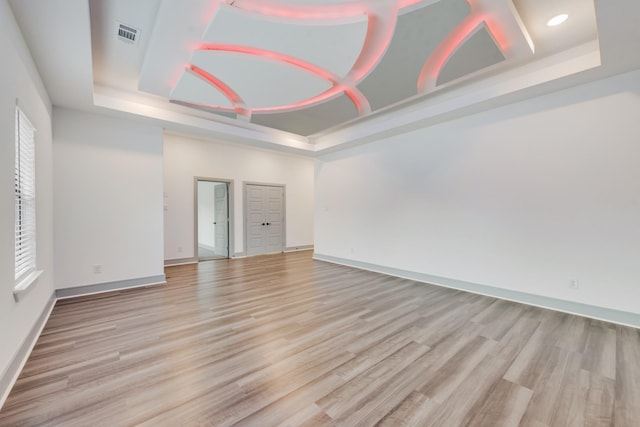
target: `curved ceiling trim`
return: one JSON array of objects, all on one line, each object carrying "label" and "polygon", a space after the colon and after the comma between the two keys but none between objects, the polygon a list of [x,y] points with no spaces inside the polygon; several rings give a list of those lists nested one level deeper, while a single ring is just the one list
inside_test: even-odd
[{"label": "curved ceiling trim", "polygon": [[251,110],[257,113],[290,111],[309,106],[317,103],[324,102],[343,91],[352,101],[356,107],[359,114],[368,114],[371,110],[368,101],[359,89],[345,85],[340,77],[334,74],[329,71],[301,59],[277,52],[247,46],[215,44],[206,44],[199,47],[197,50],[204,51],[217,51],[230,52],[247,55],[253,55],[268,60],[284,63],[313,74],[329,82],[332,86],[329,90],[307,100],[282,106],[255,108]]},{"label": "curved ceiling trim", "polygon": [[[215,87],[227,96],[233,105],[238,116],[243,116],[249,118],[251,117],[251,111],[246,106],[244,101],[240,95],[222,81],[207,71],[195,65],[192,64],[185,70],[194,74]],[[210,106],[210,108],[215,109],[215,106]]]}]

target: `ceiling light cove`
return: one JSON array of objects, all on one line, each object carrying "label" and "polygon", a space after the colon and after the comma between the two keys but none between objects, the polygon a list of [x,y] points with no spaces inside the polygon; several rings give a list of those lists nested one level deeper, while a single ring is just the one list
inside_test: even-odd
[{"label": "ceiling light cove", "polygon": [[243,46],[281,53],[316,65],[342,77],[346,75],[358,58],[367,37],[368,25],[367,15],[361,13],[355,17],[345,17],[338,19],[316,21],[293,19],[272,19],[272,17],[241,9],[234,2],[234,6],[220,4],[203,36],[203,42],[207,44],[215,44]]},{"label": "ceiling light cove", "polygon": [[[341,79],[336,75],[313,64],[294,57],[285,55],[280,53],[247,46],[225,45],[217,45],[211,44],[202,46],[196,50],[203,51],[214,51],[229,52],[248,55],[253,55],[277,62],[291,65],[299,69],[313,74],[329,82],[333,86],[327,91],[314,97],[287,105],[270,107],[258,107],[253,110],[258,113],[290,111],[301,108],[323,101],[327,100],[343,92],[351,99],[360,114],[366,114],[371,112],[368,102],[364,96],[357,88],[345,87],[340,83]],[[230,88],[223,89],[224,84],[219,80],[207,73],[206,80],[226,94],[230,92]],[[188,71],[198,70],[197,72],[202,75],[204,71],[192,65]],[[243,101],[242,109],[245,109]]]},{"label": "ceiling light cove", "polygon": [[[226,96],[226,97],[232,104],[234,109],[238,114],[240,116],[245,116],[250,119],[251,112],[246,109],[245,102],[234,90],[218,79],[204,70],[194,65],[192,65],[186,70],[188,74],[194,74],[217,89]],[[208,102],[203,104],[209,106]],[[211,108],[215,108],[214,106],[210,106]]]},{"label": "ceiling light cove", "polygon": [[417,85],[418,93],[426,93],[436,89],[438,78],[447,62],[470,38],[482,28],[485,27],[494,40],[506,59],[517,59],[532,56],[535,50],[534,45],[517,11],[510,0],[467,0],[471,9],[470,13],[436,48],[426,61],[419,75]]},{"label": "ceiling light cove", "polygon": [[[368,101],[355,85],[369,74],[382,57],[393,35],[398,12],[398,4],[391,2],[374,3],[362,1],[332,1],[325,3],[303,1],[289,2],[246,0],[236,0],[228,4],[219,2],[203,35],[201,44],[192,50],[190,62],[209,75],[208,81],[222,93],[228,94],[231,89],[247,102],[241,110],[256,113],[270,113],[296,110],[327,101],[344,94],[351,100],[361,116],[372,112]],[[207,105],[215,111],[216,105],[204,102],[193,84],[187,86],[189,79],[181,78],[171,92],[173,101],[186,105]],[[238,62],[238,54],[251,62],[250,73],[238,71],[244,69]],[[326,87],[319,91],[318,81],[312,83],[313,78],[323,80]],[[218,102],[220,109],[227,112],[228,107]],[[241,27],[251,31],[237,31]],[[188,67],[185,73],[193,71]],[[210,52],[206,57],[202,52]],[[302,78],[301,71],[307,73]],[[273,92],[277,87],[278,95]]]},{"label": "ceiling light cove", "polygon": [[484,22],[479,15],[472,14],[463,21],[434,51],[429,57],[422,69],[419,75],[417,84],[418,92],[427,92],[436,88],[436,84],[441,71],[449,59],[464,42],[470,38],[473,34],[479,30]]},{"label": "ceiling light cove", "polygon": [[[268,123],[267,116],[275,116],[313,107],[324,113],[329,123],[340,123],[336,116],[362,116],[419,94],[428,94],[498,62],[533,56],[533,43],[511,0],[194,0],[189,2],[162,2],[156,20],[156,29],[162,27],[163,31],[154,31],[139,74],[138,90],[166,98],[172,103],[214,113],[235,114],[240,119]],[[394,65],[408,69],[406,74],[396,76],[385,61],[393,56],[403,61]],[[397,93],[395,101],[380,100],[387,92]],[[398,49],[411,53],[412,59],[398,55]],[[408,31],[407,24],[422,24]]]},{"label": "ceiling light cove", "polygon": [[[369,8],[367,0],[356,1],[352,0],[327,0],[321,1],[291,0],[287,1],[269,0],[233,0],[227,2],[230,6],[267,17],[272,17],[299,20],[326,20],[341,19],[365,14]],[[218,3],[226,3],[222,0],[217,0]]]},{"label": "ceiling light cove", "polygon": [[547,22],[547,26],[552,27],[558,26],[559,25],[563,23],[568,19],[569,15],[565,13],[564,13],[556,15]]}]

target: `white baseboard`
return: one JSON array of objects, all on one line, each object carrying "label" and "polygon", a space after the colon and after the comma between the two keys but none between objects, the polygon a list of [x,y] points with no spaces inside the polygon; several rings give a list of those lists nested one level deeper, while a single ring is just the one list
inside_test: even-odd
[{"label": "white baseboard", "polygon": [[0,410],[18,378],[48,320],[57,300],[107,292],[121,290],[165,284],[167,279],[164,274],[162,275],[136,279],[91,285],[55,290],[45,308],[4,372],[0,376]]},{"label": "white baseboard", "polygon": [[63,299],[96,294],[101,293],[143,287],[166,284],[166,277],[163,273],[162,275],[119,281],[82,286],[70,288],[60,289],[56,290],[56,295],[57,299]]},{"label": "white baseboard", "polygon": [[315,253],[314,259],[347,266],[359,269],[385,274],[396,277],[403,278],[438,286],[450,288],[510,301],[595,319],[640,329],[640,314],[616,310],[547,297],[462,281],[415,272],[330,256]]},{"label": "white baseboard", "polygon": [[290,247],[285,248],[284,252],[290,252],[303,251],[312,250],[314,249],[314,245],[304,245],[300,246],[296,246]]},{"label": "white baseboard", "polygon": [[271,255],[279,253],[284,253],[300,251],[314,250],[314,245],[304,245],[300,246],[285,247],[281,252],[275,252],[263,253],[251,255],[247,255],[246,252],[239,252],[234,254],[233,258],[242,258],[247,257],[267,255]]},{"label": "white baseboard", "polygon": [[173,259],[164,261],[164,266],[172,266],[183,265],[194,264],[198,263],[198,262],[197,258],[191,257],[189,258]]},{"label": "white baseboard", "polygon": [[29,333],[15,354],[6,370],[0,376],[0,409],[2,408],[10,392],[18,378],[47,322],[49,318],[57,300],[54,292],[44,309]]}]

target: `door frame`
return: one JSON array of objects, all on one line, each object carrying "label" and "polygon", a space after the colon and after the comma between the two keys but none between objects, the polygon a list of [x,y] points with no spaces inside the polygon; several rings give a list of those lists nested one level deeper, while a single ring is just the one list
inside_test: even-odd
[{"label": "door frame", "polygon": [[247,212],[247,186],[252,185],[272,187],[279,187],[283,189],[282,208],[283,215],[282,228],[282,252],[286,251],[286,217],[287,219],[286,210],[286,184],[281,184],[247,181],[243,181],[243,242],[244,248],[243,253],[248,257],[247,220],[248,219]]},{"label": "door frame", "polygon": [[228,179],[194,176],[194,257],[197,262],[199,262],[200,258],[198,254],[198,182],[201,181],[227,184],[228,214],[228,254],[227,259],[233,257],[235,248],[234,231],[234,181]]}]

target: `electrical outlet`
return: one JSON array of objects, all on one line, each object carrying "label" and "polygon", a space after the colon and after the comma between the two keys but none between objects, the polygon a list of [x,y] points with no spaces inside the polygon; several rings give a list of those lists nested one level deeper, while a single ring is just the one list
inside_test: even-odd
[{"label": "electrical outlet", "polygon": [[93,273],[96,274],[101,274],[102,272],[102,265],[94,265],[93,268]]},{"label": "electrical outlet", "polygon": [[574,279],[570,280],[569,286],[571,289],[578,290],[579,288],[579,283],[578,279]]}]

